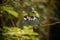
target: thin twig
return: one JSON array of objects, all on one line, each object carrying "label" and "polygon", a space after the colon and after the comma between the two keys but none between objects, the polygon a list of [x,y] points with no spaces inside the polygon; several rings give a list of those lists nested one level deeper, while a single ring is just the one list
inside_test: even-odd
[{"label": "thin twig", "polygon": [[5,26],[5,23],[2,16],[1,18],[2,26]]},{"label": "thin twig", "polygon": [[54,25],[58,23],[60,23],[60,22],[56,22],[51,24],[39,25],[42,26],[47,26]]},{"label": "thin twig", "polygon": [[14,21],[13,20],[10,14],[9,14],[11,21],[14,27],[15,27]]}]

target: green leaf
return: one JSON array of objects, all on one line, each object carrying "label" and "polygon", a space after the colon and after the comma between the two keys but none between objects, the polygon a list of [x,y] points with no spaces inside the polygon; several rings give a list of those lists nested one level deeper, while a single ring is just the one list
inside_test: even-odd
[{"label": "green leaf", "polygon": [[15,32],[19,32],[20,30],[20,29],[16,27],[12,27],[11,30],[11,31]]},{"label": "green leaf", "polygon": [[12,7],[10,7],[6,6],[7,7],[3,6],[5,7],[2,7],[2,10],[6,11],[10,14],[16,17],[18,17],[18,13],[15,11],[14,11]]}]

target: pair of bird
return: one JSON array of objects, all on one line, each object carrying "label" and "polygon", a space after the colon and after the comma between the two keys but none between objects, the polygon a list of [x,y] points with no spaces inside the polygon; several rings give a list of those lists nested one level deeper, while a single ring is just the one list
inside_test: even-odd
[{"label": "pair of bird", "polygon": [[25,16],[24,15],[23,26],[25,26],[29,27],[31,24],[32,26],[33,31],[38,33],[39,31],[39,27],[37,26],[40,26],[40,23],[38,18],[33,16],[27,16],[29,15]]},{"label": "pair of bird", "polygon": [[24,20],[27,20],[32,21],[36,19],[34,16],[30,16],[26,15],[25,17],[24,15]]},{"label": "pair of bird", "polygon": [[33,16],[29,16],[28,15],[24,16],[23,26],[24,24],[24,26],[28,25],[32,25],[30,24],[34,25],[38,25],[39,24],[39,20],[35,17]]}]

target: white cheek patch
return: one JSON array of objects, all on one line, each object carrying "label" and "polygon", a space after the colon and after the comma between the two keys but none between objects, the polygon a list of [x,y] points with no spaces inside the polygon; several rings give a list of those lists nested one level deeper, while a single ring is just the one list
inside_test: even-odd
[{"label": "white cheek patch", "polygon": [[27,20],[25,17],[24,20]]},{"label": "white cheek patch", "polygon": [[37,19],[35,18],[34,16],[33,20]]}]

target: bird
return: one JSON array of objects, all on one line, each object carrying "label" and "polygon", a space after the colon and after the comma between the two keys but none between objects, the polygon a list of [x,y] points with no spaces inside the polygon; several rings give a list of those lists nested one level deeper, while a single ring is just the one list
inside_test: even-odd
[{"label": "bird", "polygon": [[30,16],[26,15],[25,14],[23,22],[23,26],[28,26],[32,25],[32,28],[34,32],[38,32],[39,30],[39,28],[38,27],[40,23],[38,18],[34,16]]},{"label": "bird", "polygon": [[35,17],[34,16],[30,16],[30,21],[31,21],[33,25],[38,25],[39,24],[39,20]]},{"label": "bird", "polygon": [[22,23],[23,26],[29,26],[30,25],[29,20],[29,16],[27,15],[25,15]]}]

